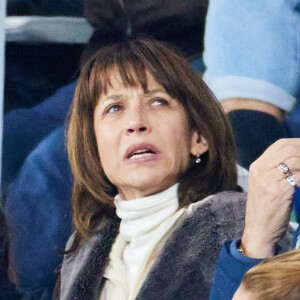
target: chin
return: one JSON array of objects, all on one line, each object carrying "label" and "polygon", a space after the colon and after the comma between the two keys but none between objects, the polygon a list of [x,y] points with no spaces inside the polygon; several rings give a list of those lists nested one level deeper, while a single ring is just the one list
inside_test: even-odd
[{"label": "chin", "polygon": [[156,176],[150,176],[146,178],[143,178],[140,177],[135,180],[132,185],[133,186],[138,189],[141,190],[145,191],[146,196],[150,195],[155,194],[164,190],[176,183],[176,180],[171,180],[164,178]]}]

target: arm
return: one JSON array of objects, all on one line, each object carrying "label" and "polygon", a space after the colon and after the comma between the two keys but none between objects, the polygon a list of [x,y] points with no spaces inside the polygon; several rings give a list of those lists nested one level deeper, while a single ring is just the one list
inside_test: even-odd
[{"label": "arm", "polygon": [[240,240],[236,240],[232,242],[225,242],[220,252],[220,255],[216,267],[215,276],[210,295],[210,300],[230,300],[233,296],[239,285],[243,277],[247,270],[251,268],[262,260],[249,258],[242,255],[237,249],[237,244]]},{"label": "arm", "polygon": [[67,112],[72,101],[74,93],[76,82],[74,82],[58,90],[55,94],[33,108],[27,109],[17,109],[5,115],[4,120],[3,145],[3,156],[2,160],[3,166],[3,182],[6,184],[14,178],[25,158],[42,139],[54,129],[64,124]]},{"label": "arm", "polygon": [[249,179],[249,186],[247,200],[245,223],[245,227],[241,244],[245,255],[254,258],[266,258],[274,255],[276,247],[278,243],[286,233],[288,226],[293,203],[293,199],[295,191],[295,187],[290,184],[287,179],[288,175],[283,174],[277,167],[280,163],[284,163],[288,166],[297,185],[300,185],[300,139],[284,139],[278,141],[272,145],[265,151],[263,155],[250,166]]},{"label": "arm", "polygon": [[10,254],[14,261],[14,265],[18,278],[18,286],[23,289],[29,290],[36,289],[47,286],[50,292],[53,288],[57,276],[53,270],[61,263],[62,257],[57,251],[64,249],[65,244],[71,232],[71,204],[70,200],[71,196],[72,178],[67,156],[64,146],[64,127],[59,127],[43,140],[28,156],[24,162],[16,179],[10,183],[6,199],[5,212],[8,225],[10,229]]},{"label": "arm", "polygon": [[295,189],[286,179],[286,176],[276,166],[283,162],[287,164],[297,185],[300,183],[300,139],[286,139],[278,141],[269,147],[260,158],[255,161],[250,167],[245,222],[245,228],[242,237],[241,243],[243,254],[238,251],[240,241],[228,242],[224,244],[217,264],[215,278],[211,292],[210,299],[230,299],[238,287],[246,271],[255,265],[264,258],[273,256],[278,243],[283,237],[287,231],[293,200]]},{"label": "arm", "polygon": [[8,273],[9,266],[8,261],[8,232],[4,214],[2,209],[1,202],[0,205],[0,299],[21,300],[47,300],[51,298],[51,296],[47,290],[41,289],[37,291],[31,292],[24,292],[17,289],[15,285],[9,280]]}]

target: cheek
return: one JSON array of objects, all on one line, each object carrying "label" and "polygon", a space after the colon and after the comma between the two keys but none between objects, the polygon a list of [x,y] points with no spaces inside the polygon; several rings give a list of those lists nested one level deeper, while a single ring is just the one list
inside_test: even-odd
[{"label": "cheek", "polygon": [[114,159],[114,152],[113,150],[117,148],[113,145],[114,140],[112,137],[112,135],[108,134],[108,131],[102,130],[97,130],[96,133],[96,138],[99,156],[101,163],[105,173],[106,173],[107,166],[111,165],[111,161],[115,160]]},{"label": "cheek", "polygon": [[189,129],[189,127],[183,122],[178,122],[174,124],[174,125],[171,132],[168,145],[170,155],[172,152],[173,154],[173,162],[176,167],[182,170],[182,169],[186,169],[189,167],[190,163],[190,151],[191,151],[190,147],[191,141],[190,143],[191,135]]},{"label": "cheek", "polygon": [[184,131],[183,129],[181,133],[181,138],[178,142],[178,145],[180,145],[180,148],[179,146],[177,147],[181,149],[180,150],[182,157],[183,162],[186,169],[190,166],[191,162],[191,135],[190,131],[188,127],[186,127]]},{"label": "cheek", "polygon": [[185,140],[178,141],[177,145],[176,146],[177,151],[176,149],[177,154],[176,157],[177,162],[180,168],[184,171],[190,166],[191,159],[190,158],[190,150],[187,143],[187,140],[183,139]]},{"label": "cheek", "polygon": [[180,123],[179,121],[177,125],[176,123],[176,128],[174,128],[174,135],[176,138],[177,145],[183,150],[190,152],[191,140],[191,131],[187,122],[187,121],[182,120]]}]

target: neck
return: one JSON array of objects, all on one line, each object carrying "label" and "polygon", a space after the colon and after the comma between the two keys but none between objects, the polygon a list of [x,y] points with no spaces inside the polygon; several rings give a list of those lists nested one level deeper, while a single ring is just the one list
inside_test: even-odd
[{"label": "neck", "polygon": [[151,188],[150,189],[148,185],[145,189],[127,188],[129,187],[124,188],[118,187],[117,190],[118,188],[119,197],[123,200],[133,200],[142,199],[146,198],[150,196],[151,197],[157,195],[159,195],[170,189],[172,186],[176,185],[176,183],[171,185],[169,185],[168,184],[166,188],[162,188],[159,190],[158,191],[156,186],[155,186]]},{"label": "neck", "polygon": [[148,232],[155,228],[170,216],[176,212],[179,206],[177,195],[178,184],[175,184],[166,190],[151,196],[125,201],[118,194],[115,199],[116,211],[119,218],[121,218],[120,234],[128,241],[147,232]]}]

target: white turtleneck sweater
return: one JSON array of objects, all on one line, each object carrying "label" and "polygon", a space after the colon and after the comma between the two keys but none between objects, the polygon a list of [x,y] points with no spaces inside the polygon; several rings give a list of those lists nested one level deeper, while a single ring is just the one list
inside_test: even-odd
[{"label": "white turtleneck sweater", "polygon": [[109,264],[105,271],[104,277],[107,278],[100,300],[125,300],[134,299],[151,266],[159,253],[159,249],[164,245],[160,245],[172,230],[175,225],[177,220],[185,213],[185,209],[178,210],[179,204],[177,194],[178,184],[175,184],[166,190],[160,193],[142,198],[131,200],[123,200],[118,194],[115,199],[116,213],[120,219],[121,217],[120,232],[112,248]]}]

